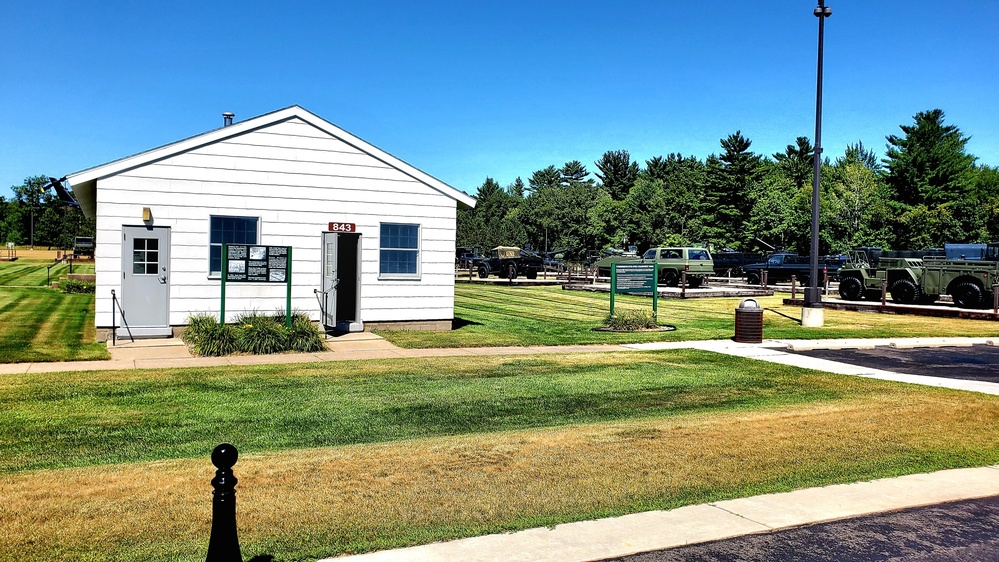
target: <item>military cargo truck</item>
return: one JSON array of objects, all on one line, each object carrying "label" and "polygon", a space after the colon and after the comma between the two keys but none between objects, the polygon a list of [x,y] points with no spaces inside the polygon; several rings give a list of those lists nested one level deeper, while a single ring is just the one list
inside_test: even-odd
[{"label": "military cargo truck", "polygon": [[514,279],[521,275],[529,279],[536,279],[539,272],[544,272],[544,259],[531,252],[523,250],[518,247],[511,247],[499,246],[491,249],[489,257],[483,259],[478,268],[478,277],[487,278],[491,274],[504,278]]},{"label": "military cargo truck", "polygon": [[950,295],[957,306],[964,308],[982,308],[991,305],[992,285],[999,282],[999,243],[989,243],[986,248],[981,259],[969,260],[956,260],[933,256],[921,258],[872,257],[872,252],[858,252],[857,259],[840,270],[839,295],[846,300],[880,299],[883,279],[892,301],[901,304],[933,303],[942,295]]},{"label": "military cargo truck", "polygon": [[696,288],[706,283],[709,276],[713,275],[714,269],[713,261],[708,250],[704,248],[686,247],[664,247],[662,248],[650,248],[643,255],[641,259],[635,260],[627,260],[619,263],[650,263],[654,262],[659,264],[659,285],[670,286],[674,287],[679,285],[682,273],[686,273],[687,285],[692,288]]}]

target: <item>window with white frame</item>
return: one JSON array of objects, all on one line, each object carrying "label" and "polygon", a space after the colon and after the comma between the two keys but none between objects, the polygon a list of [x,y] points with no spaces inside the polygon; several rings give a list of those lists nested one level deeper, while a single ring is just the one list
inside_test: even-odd
[{"label": "window with white frame", "polygon": [[415,224],[384,223],[380,224],[379,248],[379,277],[415,278],[419,277],[419,225]]},{"label": "window with white frame", "polygon": [[210,264],[209,271],[209,276],[217,276],[221,275],[222,249],[222,244],[259,244],[258,231],[259,218],[255,217],[219,216],[210,216],[210,251],[209,260]]}]

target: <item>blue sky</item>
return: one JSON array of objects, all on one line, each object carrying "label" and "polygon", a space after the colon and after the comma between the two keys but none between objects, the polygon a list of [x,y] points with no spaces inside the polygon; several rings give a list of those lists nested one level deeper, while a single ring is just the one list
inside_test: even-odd
[{"label": "blue sky", "polygon": [[[239,121],[296,103],[455,187],[473,193],[488,175],[504,185],[549,165],[578,159],[592,172],[604,151],[626,149],[639,161],[673,152],[703,157],[720,151],[719,140],[738,130],[753,141],[754,152],[778,153],[799,134],[814,138],[817,23],[814,0],[573,2],[448,2],[330,1],[320,2],[200,1],[95,2],[71,1],[19,2],[4,0],[0,10],[0,197],[31,174],[61,176],[219,127],[223,111],[233,111]],[[830,0],[833,16],[826,21],[823,147],[833,159],[858,140],[883,155],[886,135],[895,134],[919,111],[942,108],[948,121],[971,137],[967,150],[986,164],[999,166],[999,43],[991,34],[999,17],[999,0],[906,1]]]}]

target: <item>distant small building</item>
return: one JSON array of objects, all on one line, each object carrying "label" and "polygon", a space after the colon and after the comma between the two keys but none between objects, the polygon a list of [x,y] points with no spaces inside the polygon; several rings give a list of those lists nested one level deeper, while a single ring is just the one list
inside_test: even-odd
[{"label": "distant small building", "polygon": [[[113,313],[112,290],[134,336],[167,337],[186,324],[191,313],[220,313],[222,249],[223,243],[292,247],[291,307],[328,326],[354,332],[379,326],[406,329],[450,329],[454,313],[454,262],[457,204],[474,206],[475,199],[297,106],[231,124],[215,130],[73,174],[67,178],[86,216],[96,218],[96,324],[100,339],[107,339],[111,326],[122,326],[121,313]],[[225,306],[227,320],[245,311],[272,312],[286,307],[286,284],[227,283]]]}]

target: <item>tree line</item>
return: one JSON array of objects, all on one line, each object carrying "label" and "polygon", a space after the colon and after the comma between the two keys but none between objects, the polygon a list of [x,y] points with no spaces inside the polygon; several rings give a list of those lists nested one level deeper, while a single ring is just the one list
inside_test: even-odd
[{"label": "tree line", "polygon": [[[805,254],[809,252],[814,147],[808,137],[800,136],[782,152],[771,155],[753,153],[750,140],[738,131],[720,140],[721,151],[704,159],[672,153],[647,159],[643,168],[626,150],[607,151],[595,164],[597,171],[592,174],[578,160],[532,172],[526,185],[520,177],[504,188],[490,177],[476,190],[476,207],[458,209],[457,246],[487,248],[504,245],[566,251],[567,257],[581,259],[588,250],[636,245],[640,252],[653,246],[708,244],[715,250],[759,251],[774,247]],[[820,253],[841,253],[859,245],[901,250],[918,250],[955,242],[971,243],[999,240],[999,168],[981,164],[965,150],[968,138],[956,126],[944,124],[944,111],[937,109],[916,113],[913,123],[900,126],[901,135],[888,135],[883,159],[861,142],[847,145],[842,156],[822,161],[820,179]]]},{"label": "tree line", "polygon": [[95,221],[84,217],[79,208],[70,206],[60,200],[51,186],[49,178],[42,176],[33,176],[25,179],[23,184],[11,187],[13,198],[0,197],[0,242],[24,245],[44,246],[48,248],[69,249],[73,247],[74,238],[78,236],[94,236],[95,228]]}]

